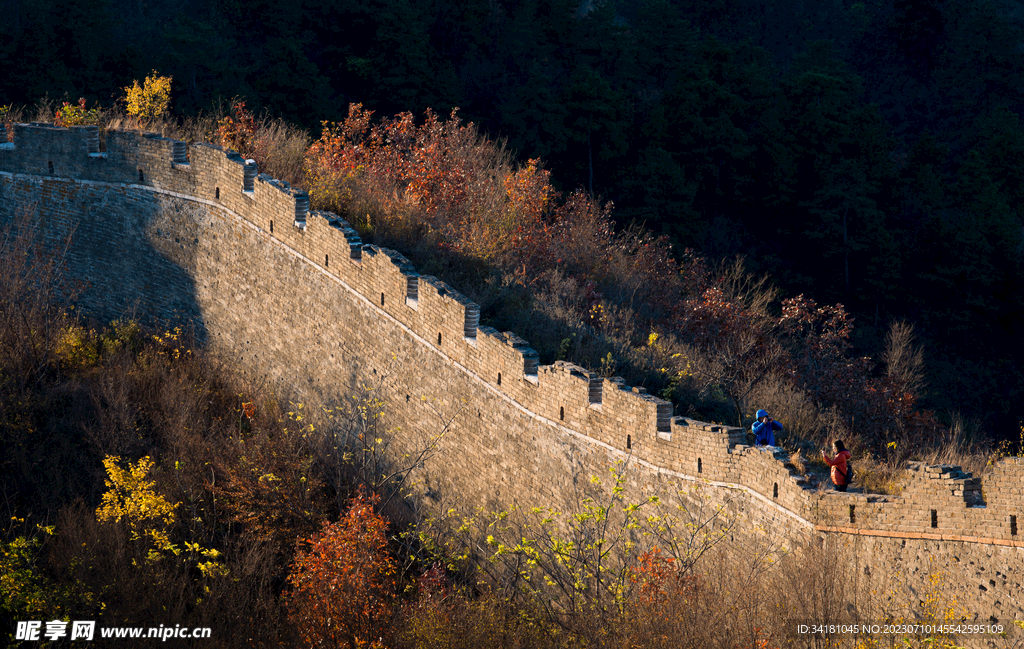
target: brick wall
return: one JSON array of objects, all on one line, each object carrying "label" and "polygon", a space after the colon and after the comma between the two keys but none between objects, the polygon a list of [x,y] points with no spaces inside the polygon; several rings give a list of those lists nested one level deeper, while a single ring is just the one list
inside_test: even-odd
[{"label": "brick wall", "polygon": [[[953,467],[910,465],[906,490],[899,496],[820,492],[806,483],[778,451],[744,446],[744,430],[672,416],[671,403],[566,362],[539,367],[537,353],[516,334],[479,326],[479,307],[436,278],[420,275],[402,254],[362,243],[357,233],[336,215],[308,210],[308,195],[263,174],[236,153],[206,144],[188,146],[150,133],[110,131],[101,153],[96,128],[15,124],[12,143],[0,144],[0,222],[35,212],[42,235],[53,241],[74,232],[68,271],[89,283],[80,300],[83,309],[106,320],[135,311],[168,322],[190,322],[212,350],[258,373],[284,393],[330,406],[365,383],[384,378],[389,418],[402,429],[402,443],[411,450],[440,429],[439,417],[457,416],[436,460],[417,476],[424,499],[457,497],[474,506],[502,507],[512,503],[561,506],[576,492],[578,477],[605,473],[615,462],[628,460],[635,469],[635,495],[657,492],[669,481],[702,482],[755,523],[783,526],[797,536],[838,537],[855,549],[865,582],[892,578],[891,565],[910,575],[944,569],[973,604],[1018,615],[1024,612],[1024,540],[1017,521],[1024,504],[1024,462],[1018,458],[1002,459],[982,481]],[[909,593],[921,586],[908,577]]]}]

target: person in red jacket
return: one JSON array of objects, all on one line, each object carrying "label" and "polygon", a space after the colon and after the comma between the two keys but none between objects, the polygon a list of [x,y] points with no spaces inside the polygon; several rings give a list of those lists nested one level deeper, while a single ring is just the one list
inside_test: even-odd
[{"label": "person in red jacket", "polygon": [[831,467],[831,478],[835,486],[837,491],[846,492],[848,487],[849,481],[847,478],[849,472],[848,467],[848,462],[852,454],[846,449],[842,440],[835,440],[832,447],[834,454],[834,458],[830,458],[826,453],[825,449],[821,450],[824,461]]}]

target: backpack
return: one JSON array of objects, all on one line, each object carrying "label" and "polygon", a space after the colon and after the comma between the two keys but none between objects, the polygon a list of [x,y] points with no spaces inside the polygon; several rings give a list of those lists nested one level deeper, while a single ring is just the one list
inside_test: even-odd
[{"label": "backpack", "polygon": [[847,485],[851,484],[854,479],[855,475],[851,460],[847,460],[847,471],[845,474],[845,480]]}]

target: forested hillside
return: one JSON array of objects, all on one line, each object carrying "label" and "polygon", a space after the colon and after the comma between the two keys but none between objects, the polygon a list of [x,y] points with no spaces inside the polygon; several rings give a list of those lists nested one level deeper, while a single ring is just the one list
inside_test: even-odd
[{"label": "forested hillside", "polygon": [[944,417],[957,410],[1001,436],[1016,436],[1021,413],[1022,245],[1021,195],[1024,191],[1024,133],[1021,122],[1023,12],[1015,2],[907,0],[823,3],[566,1],[482,2],[94,2],[3,0],[0,14],[0,104],[32,104],[45,94],[109,105],[127,84],[154,69],[174,77],[174,111],[193,115],[235,95],[307,128],[344,118],[352,101],[385,115],[431,108],[444,115],[453,107],[493,138],[504,138],[519,159],[544,158],[556,187],[566,193],[578,187],[615,205],[612,216],[621,226],[636,221],[670,237],[677,253],[689,247],[712,259],[746,255],[749,271],[769,273],[785,298],[805,294],[822,303],[842,302],[856,318],[855,351],[876,356],[890,323],[903,317],[915,324],[926,355],[928,406]]}]

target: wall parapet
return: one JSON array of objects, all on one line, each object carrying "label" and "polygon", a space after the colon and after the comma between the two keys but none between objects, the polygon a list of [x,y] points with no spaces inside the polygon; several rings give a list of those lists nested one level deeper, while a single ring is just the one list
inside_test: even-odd
[{"label": "wall parapet", "polygon": [[355,229],[337,214],[310,210],[308,194],[258,171],[255,162],[211,144],[187,145],[152,132],[107,131],[105,152],[100,152],[96,127],[57,128],[47,124],[15,124],[12,142],[7,143],[0,127],[0,176],[29,177],[42,181],[91,182],[165,193],[227,211],[248,223],[261,236],[292,251],[326,275],[350,288],[378,313],[393,319],[414,334],[424,348],[463,368],[489,390],[496,392],[536,417],[677,477],[742,487],[824,530],[859,535],[914,535],[918,538],[949,537],[1022,547],[1017,521],[1024,502],[1024,459],[1003,458],[983,480],[963,473],[958,467],[910,465],[907,489],[899,496],[822,492],[797,473],[781,451],[745,446],[745,430],[673,416],[671,403],[615,377],[606,377],[564,361],[541,367],[537,352],[520,336],[480,325],[480,307],[438,278],[420,275],[409,259],[395,251],[364,243]]}]

